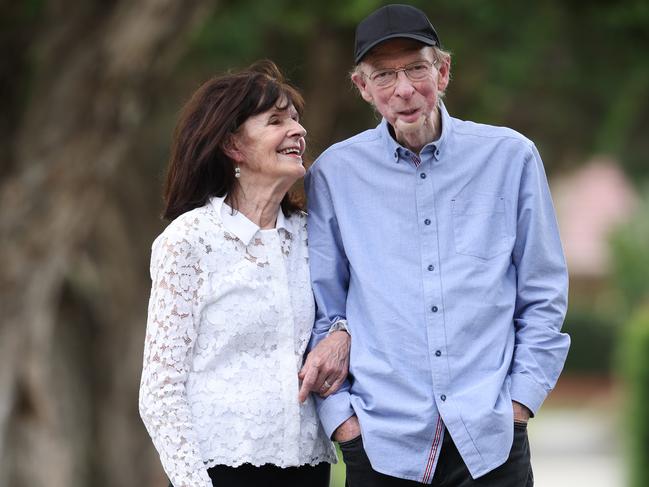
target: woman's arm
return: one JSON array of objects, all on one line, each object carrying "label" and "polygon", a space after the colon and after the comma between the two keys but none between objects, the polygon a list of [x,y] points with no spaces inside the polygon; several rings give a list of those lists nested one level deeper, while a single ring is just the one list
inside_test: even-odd
[{"label": "woman's arm", "polygon": [[212,487],[212,483],[202,460],[185,390],[185,384],[190,370],[196,331],[195,310],[198,304],[198,292],[201,276],[200,261],[196,256],[192,245],[183,237],[168,236],[164,235],[154,243],[151,262],[152,291],[150,296],[139,402],[140,414],[158,452],[164,469],[175,487],[190,486]]}]

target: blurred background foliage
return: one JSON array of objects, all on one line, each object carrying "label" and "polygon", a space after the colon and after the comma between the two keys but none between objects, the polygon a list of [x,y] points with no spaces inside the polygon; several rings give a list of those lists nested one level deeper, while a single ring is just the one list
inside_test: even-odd
[{"label": "blurred background foliage", "polygon": [[[457,117],[514,127],[536,141],[550,170],[576,165],[594,153],[614,153],[632,176],[644,176],[649,171],[644,163],[649,141],[643,134],[649,123],[649,64],[645,59],[649,41],[649,4],[643,0],[627,0],[623,2],[563,2],[555,0],[527,3],[505,0],[498,2],[465,0],[430,2],[422,0],[409,2],[429,12],[444,44],[453,54],[453,81],[448,93],[448,103]],[[230,68],[242,67],[263,56],[275,60],[306,94],[314,91],[337,109],[336,122],[311,142],[314,156],[332,141],[373,122],[372,116],[352,91],[345,73],[351,66],[353,30],[358,20],[385,2],[374,0],[337,0],[308,4],[294,0],[222,0],[214,4],[192,33],[182,58],[176,65],[155,104],[174,113],[199,81]],[[67,3],[32,0],[21,2],[4,2],[1,23],[5,56],[1,64],[4,123],[29,99],[30,79],[38,75],[39,56],[43,55],[32,34],[49,21],[53,5]],[[82,2],[74,7],[88,11],[99,8],[109,11],[114,2]],[[319,127],[313,105],[321,105],[317,100],[308,99],[307,118]],[[336,68],[324,78],[333,84],[319,85],[320,66]]]},{"label": "blurred background foliage", "polygon": [[636,310],[647,304],[649,299],[649,186],[645,184],[641,193],[642,197],[635,212],[626,223],[616,230],[611,237],[611,242],[613,253],[613,287],[617,292],[617,297],[620,304],[620,315],[626,319]]},{"label": "blurred background foliage", "polygon": [[619,309],[618,319],[621,325],[613,337],[622,336],[616,349],[618,370],[622,371],[628,396],[625,410],[624,423],[627,433],[628,464],[630,468],[629,485],[633,487],[649,486],[649,416],[645,413],[649,402],[649,186],[644,186],[641,200],[635,213],[628,222],[616,231],[612,236],[614,288],[618,296]]},{"label": "blurred background foliage", "polygon": [[[649,39],[649,4],[641,0],[622,2],[570,2],[550,1],[523,3],[510,0],[495,2],[461,0],[436,2],[414,1],[410,3],[429,12],[445,47],[453,53],[453,81],[448,93],[448,102],[457,117],[514,127],[537,142],[550,169],[569,167],[595,152],[617,154],[631,175],[645,175],[648,171],[644,159],[649,143],[641,134],[649,122],[649,64],[645,60]],[[294,81],[309,93],[316,85],[314,63],[332,64],[340,69],[323,96],[333,99],[347,95],[351,89],[343,70],[350,69],[354,27],[367,13],[385,3],[371,0],[337,1],[306,6],[303,2],[287,0],[228,0],[221,2],[194,37],[188,55],[179,66],[182,71],[198,70],[206,75],[234,66],[242,66],[260,57],[269,57],[277,61]],[[316,142],[317,150],[354,129],[366,127],[373,122],[363,103],[351,103],[354,117],[345,116],[345,130],[330,129]],[[315,57],[327,53],[318,50],[325,44],[336,44],[337,60]],[[311,109],[309,120],[319,115]]]},{"label": "blurred background foliage", "polygon": [[630,468],[629,483],[630,487],[645,487],[649,481],[649,463],[647,459],[649,455],[649,420],[646,413],[646,406],[649,399],[649,307],[645,306],[644,309],[637,310],[625,325],[624,334],[622,362],[627,383],[628,391],[627,403],[624,411],[625,415],[624,425],[630,433],[627,437],[627,447],[629,454],[628,464]]},{"label": "blurred background foliage", "polygon": [[[207,77],[266,58],[274,59],[305,95],[309,158],[314,159],[327,145],[378,123],[376,116],[355,93],[349,80],[355,24],[384,2],[373,0],[332,0],[328,2],[300,2],[296,0],[87,0],[0,0],[0,241],[2,245],[0,347],[0,472],[0,486],[158,485],[162,478],[156,457],[137,416],[136,402],[148,290],[149,244],[162,227],[160,191],[174,123],[181,105]],[[574,2],[559,1],[415,0],[408,2],[427,11],[445,47],[453,54],[452,79],[445,101],[453,116],[517,129],[537,143],[551,180],[576,170],[596,156],[606,155],[621,167],[633,187],[642,195],[636,213],[611,236],[611,265],[595,281],[573,276],[570,309],[565,328],[574,338],[565,373],[604,376],[629,373],[629,384],[642,384],[635,367],[617,367],[616,356],[643,357],[641,352],[628,353],[617,344],[636,344],[637,339],[620,340],[648,301],[649,249],[649,199],[647,195],[649,140],[649,3],[645,0]]]}]

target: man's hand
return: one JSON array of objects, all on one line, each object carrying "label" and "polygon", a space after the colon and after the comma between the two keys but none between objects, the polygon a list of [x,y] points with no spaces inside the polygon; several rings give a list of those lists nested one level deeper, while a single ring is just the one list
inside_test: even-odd
[{"label": "man's hand", "polygon": [[513,400],[512,402],[514,421],[524,422],[527,423],[531,416],[531,411],[525,406]]},{"label": "man's hand", "polygon": [[360,425],[356,415],[353,415],[344,422],[334,431],[333,436],[333,440],[337,442],[342,442],[351,440],[355,438],[361,434]]},{"label": "man's hand", "polygon": [[336,392],[347,376],[349,361],[349,353],[351,338],[346,331],[335,331],[325,338],[308,354],[305,362],[297,377],[303,381],[299,391],[298,400],[303,403],[312,391],[320,394],[324,398]]}]

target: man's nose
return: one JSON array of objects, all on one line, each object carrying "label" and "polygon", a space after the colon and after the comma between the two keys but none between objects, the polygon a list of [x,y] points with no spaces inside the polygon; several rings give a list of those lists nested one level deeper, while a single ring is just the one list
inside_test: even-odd
[{"label": "man's nose", "polygon": [[401,97],[405,98],[409,98],[415,92],[414,87],[412,83],[403,70],[396,73],[397,77],[395,87],[395,94]]}]

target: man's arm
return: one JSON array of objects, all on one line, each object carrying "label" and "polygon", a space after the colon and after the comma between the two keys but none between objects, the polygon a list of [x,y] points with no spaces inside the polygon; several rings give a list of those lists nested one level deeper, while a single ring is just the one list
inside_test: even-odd
[{"label": "man's arm", "polygon": [[532,415],[531,411],[527,407],[520,403],[516,401],[512,401],[513,417],[514,421],[523,422],[527,422]]},{"label": "man's arm", "polygon": [[353,415],[341,424],[333,433],[331,437],[334,441],[339,442],[343,442],[351,440],[357,437],[361,434],[360,424],[356,415]]},{"label": "man's arm", "polygon": [[[341,320],[346,320],[346,304],[349,279],[349,267],[332,200],[329,186],[320,168],[321,162],[316,161],[309,170],[305,178],[305,186],[308,202],[308,217],[309,257],[312,285],[317,306],[316,319],[309,348],[311,350],[326,337],[332,325]],[[349,380],[345,380],[338,392],[324,399],[315,397],[319,416],[325,430],[330,438],[339,426],[354,414],[350,404],[349,387]]]},{"label": "man's arm", "polygon": [[[516,340],[510,377],[511,383],[510,387],[512,400],[526,407],[533,416],[556,383],[563,367],[570,344],[569,336],[560,332],[567,308],[568,274],[562,249],[554,210],[543,166],[536,148],[532,146],[523,168],[519,187],[516,238],[512,258],[517,271],[517,296],[514,317]],[[515,411],[522,412],[515,403]]]}]

